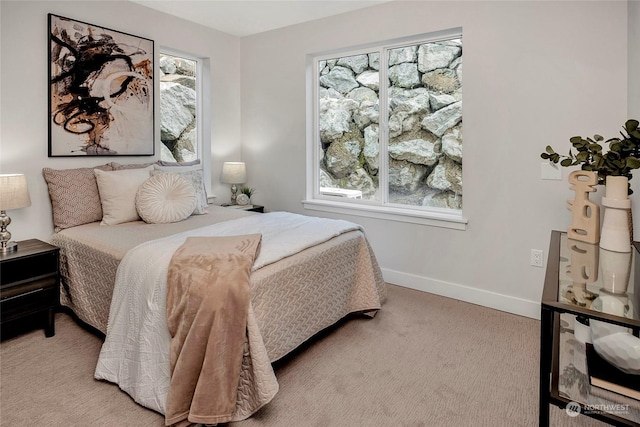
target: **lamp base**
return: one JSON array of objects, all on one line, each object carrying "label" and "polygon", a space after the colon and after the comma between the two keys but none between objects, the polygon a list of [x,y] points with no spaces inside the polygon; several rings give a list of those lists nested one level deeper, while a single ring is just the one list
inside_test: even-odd
[{"label": "lamp base", "polygon": [[3,242],[0,246],[0,253],[4,254],[16,251],[18,247],[17,242],[13,241],[9,241],[11,242]]},{"label": "lamp base", "polygon": [[231,193],[230,204],[233,205],[237,205],[237,191],[238,189],[235,183],[231,187]]},{"label": "lamp base", "polygon": [[14,252],[17,248],[17,243],[14,241],[10,241],[11,237],[11,233],[7,230],[7,226],[11,223],[11,218],[7,215],[5,210],[0,210],[0,253],[4,254],[5,253]]}]

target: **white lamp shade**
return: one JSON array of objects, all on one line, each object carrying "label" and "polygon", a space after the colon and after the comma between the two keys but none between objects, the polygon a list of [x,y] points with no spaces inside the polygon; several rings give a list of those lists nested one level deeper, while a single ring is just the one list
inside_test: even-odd
[{"label": "white lamp shade", "polygon": [[0,174],[0,210],[4,211],[9,210],[22,208],[30,206],[31,203],[25,175],[21,174]]},{"label": "white lamp shade", "polygon": [[228,184],[241,184],[247,182],[246,171],[246,167],[244,162],[223,162],[221,182]]}]

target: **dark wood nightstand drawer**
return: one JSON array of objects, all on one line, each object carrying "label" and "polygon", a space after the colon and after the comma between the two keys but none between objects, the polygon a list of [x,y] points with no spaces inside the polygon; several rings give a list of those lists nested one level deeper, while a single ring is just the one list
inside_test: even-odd
[{"label": "dark wood nightstand drawer", "polygon": [[35,278],[49,275],[56,276],[58,269],[58,260],[56,251],[52,251],[39,254],[6,260],[1,264],[0,286],[4,287],[10,285],[32,280]]},{"label": "dark wood nightstand drawer", "polygon": [[0,302],[2,311],[2,322],[9,321],[40,311],[46,310],[57,303],[58,296],[57,279],[54,277],[31,282],[27,285],[10,287],[3,290]]},{"label": "dark wood nightstand drawer", "polygon": [[17,250],[7,253],[0,253],[0,326],[3,331],[3,339],[6,335],[5,331],[17,329],[26,322],[18,319],[29,317],[36,319],[36,314],[46,314],[45,325],[45,336],[50,337],[55,334],[55,311],[59,303],[59,273],[58,269],[59,249],[54,246],[36,239],[31,239],[19,242]]}]

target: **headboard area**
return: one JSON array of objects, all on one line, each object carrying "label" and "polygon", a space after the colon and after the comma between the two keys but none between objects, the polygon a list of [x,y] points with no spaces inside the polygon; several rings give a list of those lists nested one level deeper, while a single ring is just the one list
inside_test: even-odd
[{"label": "headboard area", "polygon": [[[177,173],[193,186],[197,203],[193,214],[200,214],[207,213],[207,199],[204,184],[202,167],[199,163],[186,165],[179,163],[158,162],[131,164],[122,164],[115,162],[111,162],[94,167],[87,167],[61,170],[49,168],[42,168],[43,176],[46,182],[51,203],[54,229],[56,233],[64,229],[89,223],[103,221],[105,207],[101,196],[99,184],[96,178],[96,170],[108,172],[124,173],[128,170],[137,169],[147,169],[147,177],[160,173]],[[135,193],[131,202],[135,204]]]}]

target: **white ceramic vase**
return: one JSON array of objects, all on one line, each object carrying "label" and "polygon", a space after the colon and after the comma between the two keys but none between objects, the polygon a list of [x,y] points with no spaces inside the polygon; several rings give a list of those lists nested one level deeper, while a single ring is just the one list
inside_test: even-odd
[{"label": "white ceramic vase", "polygon": [[631,252],[631,241],[628,217],[629,210],[631,209],[631,202],[628,198],[628,181],[627,177],[621,176],[607,176],[605,195],[602,199],[602,204],[605,208],[603,224],[600,239],[600,247],[604,249],[616,252]]},{"label": "white ceramic vase", "polygon": [[629,284],[632,262],[632,252],[615,252],[607,250],[601,248],[599,255],[600,271],[604,290],[613,294],[625,294]]}]

